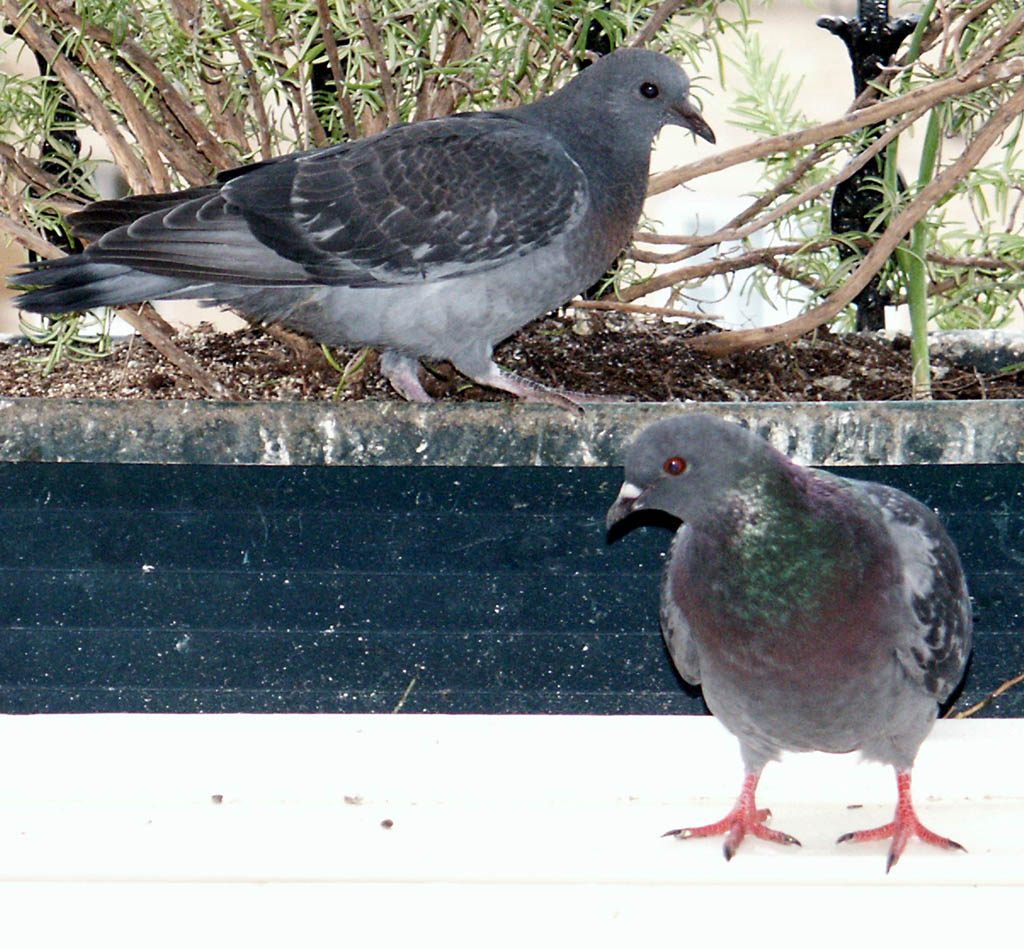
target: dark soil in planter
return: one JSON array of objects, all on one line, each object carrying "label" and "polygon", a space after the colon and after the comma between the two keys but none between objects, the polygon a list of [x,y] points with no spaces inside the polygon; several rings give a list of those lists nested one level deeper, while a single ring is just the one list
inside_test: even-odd
[{"label": "dark soil in planter", "polygon": [[[576,317],[558,314],[535,322],[497,348],[496,359],[503,367],[549,385],[598,394],[619,395],[641,401],[803,401],[896,400],[910,397],[910,353],[906,337],[892,341],[869,334],[834,334],[825,330],[796,342],[718,358],[687,346],[686,337],[700,331],[657,322],[646,323],[618,315]],[[196,383],[137,337],[118,346],[109,358],[62,362],[45,377],[32,359],[43,351],[17,344],[0,344],[0,395],[122,399],[188,399],[204,397]],[[204,327],[177,340],[206,370],[245,400],[325,400],[335,397],[340,377],[315,346],[300,355],[296,348],[257,329],[222,334]],[[935,399],[1017,398],[1024,396],[1024,370],[986,375],[939,357],[932,360]],[[443,363],[424,374],[427,389],[438,398],[500,400],[511,397],[472,385]],[[373,353],[337,397],[341,399],[398,399],[380,375]],[[338,352],[338,361],[343,367],[355,352]]]}]

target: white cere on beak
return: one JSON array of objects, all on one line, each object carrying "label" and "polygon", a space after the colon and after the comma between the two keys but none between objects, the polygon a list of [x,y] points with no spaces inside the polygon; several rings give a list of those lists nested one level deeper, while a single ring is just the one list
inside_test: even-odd
[{"label": "white cere on beak", "polygon": [[627,481],[622,486],[617,497],[617,501],[632,501],[639,497],[642,493],[642,489],[634,484]]}]

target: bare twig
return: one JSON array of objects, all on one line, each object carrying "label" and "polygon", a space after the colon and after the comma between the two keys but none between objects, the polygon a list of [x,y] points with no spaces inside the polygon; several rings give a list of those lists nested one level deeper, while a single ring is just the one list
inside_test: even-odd
[{"label": "bare twig", "polygon": [[1024,261],[1018,261],[1002,258],[985,256],[967,257],[952,256],[930,251],[924,255],[927,261],[944,266],[966,268],[981,271],[1024,271]]},{"label": "bare twig", "polygon": [[531,35],[538,41],[543,49],[551,49],[558,53],[565,61],[571,63],[573,59],[572,55],[566,50],[558,46],[552,46],[549,37],[528,17],[518,10],[510,2],[503,2],[502,5],[510,15],[526,28]]},{"label": "bare twig", "polygon": [[820,326],[834,317],[864,289],[903,238],[917,222],[923,218],[939,198],[947,193],[975,167],[1006,129],[1024,110],[1024,85],[1019,85],[1016,91],[999,107],[957,159],[927,184],[921,190],[892,221],[862,261],[843,285],[823,303],[798,317],[770,327],[722,332],[687,341],[690,345],[718,355],[794,339]]},{"label": "bare twig", "polygon": [[[875,140],[872,144],[830,177],[783,202],[771,211],[737,228],[728,226],[707,236],[696,237],[688,242],[701,248],[726,241],[743,239],[771,223],[784,217],[803,204],[816,199],[863,167],[891,141],[926,112],[927,107],[921,107],[902,119]],[[620,294],[622,299],[631,300],[676,282],[678,270],[673,270],[655,276],[648,281],[625,289]]]},{"label": "bare twig", "polygon": [[[765,208],[796,184],[805,174],[819,162],[828,149],[826,143],[816,147],[803,159],[797,162],[791,171],[773,187],[726,223],[716,234],[734,232],[752,219]],[[709,244],[705,243],[707,237],[691,236],[672,243],[688,244],[684,249],[660,256],[657,263],[671,263],[690,258],[702,252]],[[844,174],[851,175],[855,169],[844,169]],[[763,224],[758,225],[756,230],[770,222],[765,220]],[[719,243],[712,236],[712,243]]]},{"label": "bare twig", "polygon": [[61,52],[56,42],[34,17],[22,13],[16,0],[3,0],[3,13],[15,27],[17,33],[31,49],[46,60],[74,101],[78,110],[90,121],[106,142],[119,166],[135,191],[145,193],[152,190],[151,177],[146,166],[135,153],[117,127],[114,117],[105,107],[102,101],[70,59]]},{"label": "bare twig", "polygon": [[342,68],[332,19],[327,0],[317,0],[317,14],[326,56],[333,80],[347,136],[351,139],[357,138],[359,133],[355,118],[355,114],[351,99],[346,89],[346,78]]},{"label": "bare twig", "polygon": [[121,110],[128,128],[132,133],[145,160],[151,179],[149,190],[164,192],[171,191],[171,184],[157,140],[162,139],[161,144],[170,152],[181,150],[171,137],[158,128],[150,115],[109,60],[103,55],[94,53],[89,59],[89,65],[101,83],[109,92]]},{"label": "bare twig", "polygon": [[63,187],[56,177],[42,169],[39,164],[5,142],[0,142],[0,160],[16,172],[27,184],[31,184],[45,192],[59,192]]},{"label": "bare twig", "polygon": [[0,231],[3,231],[24,247],[47,259],[52,259],[64,256],[64,251],[47,241],[34,231],[14,221],[7,215],[0,211]]},{"label": "bare twig", "polygon": [[[327,134],[314,108],[309,95],[310,79],[308,62],[299,61],[294,68],[298,81],[292,81],[291,77],[284,77],[285,65],[282,61],[276,65],[281,74],[281,85],[292,91],[297,101],[299,112],[302,118],[301,124],[291,103],[292,95],[288,95],[289,109],[296,131],[296,137],[301,144],[301,148],[307,149],[312,146],[321,147],[328,143]],[[300,24],[296,18],[292,23],[293,36],[292,41],[295,47],[301,47]]]},{"label": "bare twig", "polygon": [[357,17],[368,44],[374,56],[375,63],[374,68],[380,83],[381,93],[384,105],[384,113],[387,126],[395,125],[399,120],[399,116],[393,82],[380,36],[369,7],[365,4],[359,4],[356,11]]},{"label": "bare twig", "polygon": [[223,28],[239,61],[248,86],[255,116],[261,154],[264,159],[272,158],[272,146],[269,120],[256,72],[247,51],[239,36],[237,27],[221,0],[211,0],[218,13]]},{"label": "bare twig", "polygon": [[[131,39],[116,37],[107,29],[91,23],[86,23],[68,6],[47,0],[46,8],[54,18],[66,26],[98,43],[115,54],[147,79],[185,136],[198,151],[203,154],[215,169],[220,170],[230,167],[238,162],[223,145],[215,138],[191,105],[167,78],[156,62]],[[187,149],[181,148],[171,159],[175,167],[191,184],[199,183],[209,177],[209,169],[201,167]]]},{"label": "bare twig", "polygon": [[138,307],[118,307],[116,313],[128,323],[149,343],[182,372],[188,376],[210,397],[236,401],[240,398],[235,391],[222,383],[209,373],[173,341],[174,330],[159,315],[150,304],[144,304]]},{"label": "bare twig", "polygon": [[694,178],[722,170],[731,166],[782,152],[787,152],[841,137],[865,127],[880,124],[895,116],[912,110],[929,107],[947,99],[960,96],[1024,75],[1024,56],[1018,56],[985,68],[967,78],[951,77],[862,109],[842,118],[806,129],[742,145],[702,160],[652,175],[649,182],[648,194],[659,194]]},{"label": "bare twig", "polygon": [[574,309],[618,312],[653,315],[665,317],[673,317],[702,322],[714,322],[724,318],[695,311],[684,310],[676,308],[630,303],[612,300],[588,300],[577,298],[569,302],[568,306]]},{"label": "bare twig", "polygon": [[801,180],[806,173],[818,164],[829,151],[830,143],[824,143],[817,146],[803,159],[797,162],[787,175],[782,178],[778,183],[732,219],[725,227],[730,228],[739,227],[751,220],[764,209],[768,207],[779,197],[787,192]]},{"label": "bare twig", "polygon": [[945,717],[950,717],[960,719],[971,717],[991,703],[996,698],[1020,683],[1024,682],[1024,671],[1022,673],[1004,682],[995,690],[979,702],[969,708],[954,715],[951,713]]},{"label": "bare twig", "polygon": [[957,74],[959,78],[965,78],[980,69],[989,62],[1012,40],[1019,34],[1024,26],[1024,8],[1021,8],[1004,26],[986,46],[967,62],[963,64]]},{"label": "bare twig", "polygon": [[[479,7],[465,6],[450,22],[437,67],[441,70],[452,63],[467,60],[479,43],[482,34],[485,3],[481,2]],[[456,99],[454,85],[459,80],[451,78],[443,84],[438,82],[438,72],[426,73],[418,94],[414,120],[418,121],[427,118],[449,115],[454,111]]]},{"label": "bare twig", "polygon": [[985,14],[999,0],[982,0],[979,2],[970,4],[969,8],[961,13],[948,29],[948,42],[956,51],[960,48],[964,32],[978,18]]},{"label": "bare twig", "polygon": [[[199,72],[198,79],[207,104],[213,135],[223,141],[234,143],[238,150],[243,153],[251,151],[251,145],[242,120],[230,103],[230,90],[226,95],[225,90],[226,83],[223,77],[223,66],[208,59]],[[237,165],[237,160],[230,164]]]},{"label": "bare twig", "polygon": [[[290,73],[273,8],[270,0],[260,0],[261,17],[264,27],[263,46],[274,66],[280,88],[284,93],[284,101],[297,139],[307,145],[310,135],[319,144],[326,144],[326,136],[318,119],[310,121],[311,112],[306,109],[305,82],[301,78],[297,83]],[[301,48],[299,20],[295,17],[291,18],[292,44],[297,48]],[[302,114],[303,122],[298,118]]]},{"label": "bare twig", "polygon": [[[737,255],[717,258],[713,260],[672,270],[676,277],[676,283],[745,270],[757,266],[766,264],[781,257],[799,253],[811,253],[842,243],[835,237],[818,241],[801,243],[793,243],[752,249]],[[659,255],[643,256],[638,250],[633,250],[630,256],[639,261],[657,263]],[[859,240],[851,243],[856,246],[867,246],[869,242],[865,240]],[[662,287],[648,289],[648,293]]]},{"label": "bare twig", "polygon": [[[555,47],[555,51],[560,58],[568,62],[574,62],[578,55],[576,51],[580,37],[587,26],[586,17],[577,17],[573,29],[562,42]],[[547,95],[551,92],[557,74],[557,70],[550,70],[539,88],[540,95]],[[585,55],[596,58],[596,54],[587,51]]]},{"label": "bare twig", "polygon": [[691,3],[691,0],[663,0],[650,15],[642,28],[632,37],[627,39],[626,44],[630,46],[639,47],[645,46],[662,26],[682,7]]},{"label": "bare twig", "polygon": [[764,266],[779,277],[798,283],[810,289],[816,293],[822,293],[826,286],[815,277],[801,273],[787,263],[774,257],[769,257],[765,262]]}]

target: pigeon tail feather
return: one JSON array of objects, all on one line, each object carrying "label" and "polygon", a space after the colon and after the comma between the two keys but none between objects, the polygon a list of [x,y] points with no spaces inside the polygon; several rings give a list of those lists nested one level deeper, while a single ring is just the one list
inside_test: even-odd
[{"label": "pigeon tail feather", "polygon": [[76,255],[34,265],[28,270],[8,280],[12,286],[30,288],[12,300],[16,307],[29,312],[48,314],[75,312],[106,306],[120,306],[148,299],[168,299],[182,293],[189,297],[196,288],[177,279],[141,272],[125,265],[83,261]]}]

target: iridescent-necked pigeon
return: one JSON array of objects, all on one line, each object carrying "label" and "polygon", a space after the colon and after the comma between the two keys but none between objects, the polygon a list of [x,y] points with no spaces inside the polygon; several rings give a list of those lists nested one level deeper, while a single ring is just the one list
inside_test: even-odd
[{"label": "iridescent-necked pigeon", "polygon": [[69,219],[73,232],[93,242],[84,253],[35,265],[10,281],[18,287],[36,287],[15,300],[25,310],[48,314],[153,299],[195,299],[230,307],[252,321],[281,324],[329,345],[371,345],[381,349],[381,367],[395,388],[412,401],[430,399],[418,379],[418,358],[446,359],[477,383],[578,410],[571,397],[499,369],[491,359],[494,345],[535,318],[559,306],[600,278],[632,236],[645,196],[652,141],[664,124],[680,125],[713,143],[714,134],[690,100],[688,77],[670,58],[646,49],[623,49],[598,60],[554,94],[528,105],[504,111],[469,113],[391,128],[373,137],[222,172],[215,184],[175,193],[97,202]]},{"label": "iridescent-necked pigeon", "polygon": [[782,844],[798,844],[796,838],[765,826],[770,812],[756,808],[755,792],[763,767],[783,751],[859,752],[895,767],[899,797],[892,823],[843,835],[839,842],[891,838],[886,871],[897,862],[911,836],[944,848],[964,848],[924,827],[914,811],[910,789],[912,764],[944,701],[962,677],[970,648],[972,623],[968,595],[957,551],[933,512],[903,492],[880,484],[852,480],[797,465],[745,428],[702,414],[661,420],[642,431],[629,448],[622,488],[607,517],[609,528],[634,510],[660,510],[683,520],[672,546],[662,588],[660,624],[673,661],[686,682],[701,685],[708,708],[739,738],[746,776],[735,807],[718,823],[668,832],[680,838],[725,835],[725,858],[731,859],[746,833]]}]

